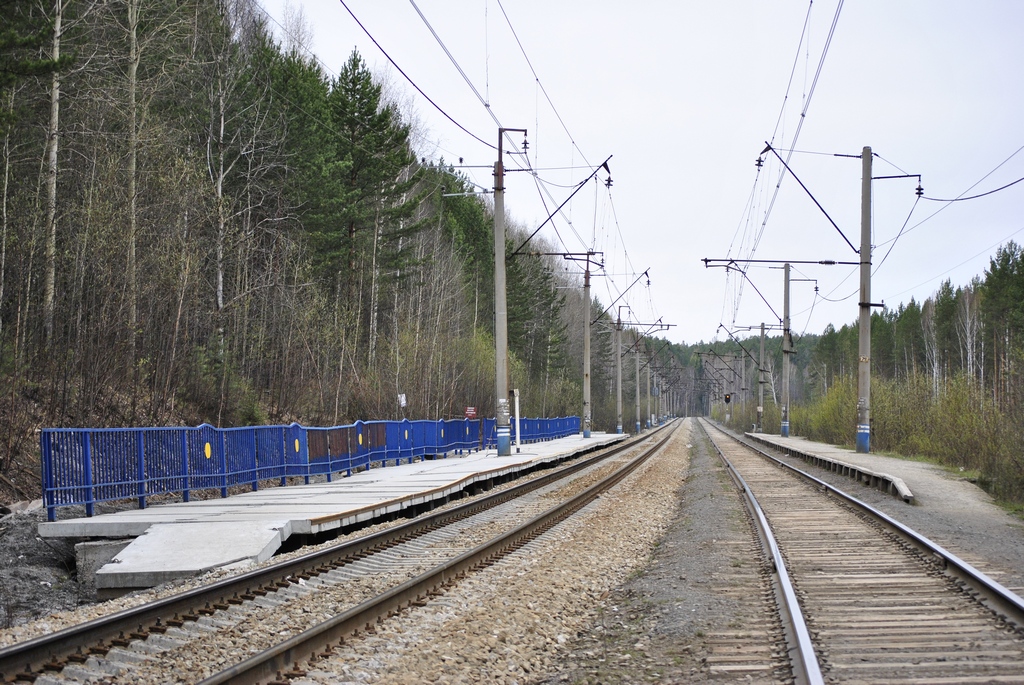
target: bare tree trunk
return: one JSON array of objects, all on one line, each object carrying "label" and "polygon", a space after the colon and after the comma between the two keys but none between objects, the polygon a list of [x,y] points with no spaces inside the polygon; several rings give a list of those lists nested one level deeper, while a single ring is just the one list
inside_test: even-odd
[{"label": "bare tree trunk", "polygon": [[933,394],[938,397],[942,365],[942,360],[936,336],[934,320],[934,303],[927,299],[922,309],[922,324],[924,336],[926,358],[931,369]]},{"label": "bare tree trunk", "polygon": [[[184,253],[184,258],[179,277],[179,289],[176,316],[172,334],[170,355],[163,393],[164,398],[173,397],[172,381],[174,377],[176,356],[176,346],[179,335],[184,307],[184,302],[190,271],[191,253],[188,249],[189,227],[189,213],[186,207],[183,218],[182,246]],[[171,404],[171,409],[173,412],[173,398]]]},{"label": "bare tree trunk", "polygon": [[[339,422],[341,393],[343,385],[345,352],[346,347],[345,342],[345,333],[342,331],[342,343],[339,350],[338,359],[337,384],[336,383],[333,416],[333,424],[338,426]],[[344,330],[336,328],[336,330]]]},{"label": "bare tree trunk", "polygon": [[215,250],[216,258],[215,306],[218,314],[224,309],[224,263],[227,216],[226,216],[224,192],[225,164],[225,144],[224,140],[226,124],[223,77],[218,75],[218,129],[216,135],[216,143],[217,147],[215,177],[215,195],[217,203],[217,234]]},{"label": "bare tree trunk", "polygon": [[380,220],[380,203],[378,202],[375,214],[371,260],[369,317],[368,336],[368,360],[371,367],[375,362],[378,331],[379,287],[379,271],[377,263],[381,229]]},{"label": "bare tree trunk", "polygon": [[[53,339],[55,299],[56,223],[57,171],[60,89],[61,83],[59,71],[55,71],[51,78],[50,101],[50,114],[47,135],[46,166],[46,235],[44,253],[44,294],[43,298],[44,342],[48,349]],[[60,59],[63,11],[65,0],[54,0],[53,37],[50,58],[55,61]]]},{"label": "bare tree trunk", "polygon": [[768,373],[769,382],[773,403],[777,406],[779,405],[776,380],[776,375],[773,358],[770,356],[766,356],[766,369]]},{"label": "bare tree trunk", "polygon": [[[1,312],[4,299],[6,276],[6,260],[8,228],[8,211],[10,168],[10,131],[8,130],[4,138],[3,153],[4,167],[3,171],[2,194],[0,198],[0,310]],[[14,88],[9,92],[8,112],[13,111],[14,95]],[[0,342],[3,338],[3,320],[0,316]]]},{"label": "bare tree trunk", "polygon": [[[404,418],[405,412],[405,408],[401,406],[399,396],[402,392],[401,381],[401,347],[399,303],[399,284],[401,276],[401,270],[396,271],[396,278],[394,292],[394,299],[392,331],[394,348],[394,359],[395,399],[397,411],[396,416],[399,419]],[[398,246],[398,251],[401,252],[403,239],[400,236]]]},{"label": "bare tree trunk", "polygon": [[132,397],[131,412],[133,418],[136,414],[139,380],[139,370],[137,361],[138,311],[138,293],[136,252],[138,236],[137,203],[137,169],[139,138],[138,95],[138,69],[140,58],[138,35],[139,13],[139,0],[128,0],[127,6],[128,20],[127,24],[129,44],[128,85],[129,128],[128,174],[129,214],[128,249],[126,273],[128,300],[128,316],[129,368],[132,381]]}]

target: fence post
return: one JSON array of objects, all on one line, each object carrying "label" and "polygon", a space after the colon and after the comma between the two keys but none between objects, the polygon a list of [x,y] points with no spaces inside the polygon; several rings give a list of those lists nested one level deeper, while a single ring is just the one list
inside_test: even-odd
[{"label": "fence post", "polygon": [[87,499],[85,504],[86,510],[86,515],[89,517],[93,516],[94,510],[94,493],[91,454],[91,431],[84,432],[83,457],[83,462],[84,476],[87,492]]},{"label": "fence post", "polygon": [[281,486],[287,486],[287,470],[289,459],[287,448],[288,433],[286,427],[282,426],[281,429],[281,437],[278,442],[279,452],[284,469],[281,476]]},{"label": "fence post", "polygon": [[225,435],[222,429],[217,428],[215,432],[217,439],[219,464],[221,469],[221,492],[222,498],[228,498],[228,471],[225,444]]},{"label": "fence post", "polygon": [[326,440],[327,444],[327,460],[326,481],[331,484],[334,470],[334,454],[331,436],[331,431],[328,431]]},{"label": "fence post", "polygon": [[146,509],[146,494],[145,463],[145,430],[140,430],[136,432],[137,441],[136,446],[137,468],[137,486],[139,509]]},{"label": "fence post", "polygon": [[188,450],[188,432],[192,429],[182,429],[182,472],[182,497],[184,502],[190,501],[189,465]]},{"label": "fence post", "polygon": [[40,441],[42,464],[42,475],[43,495],[47,513],[47,521],[56,521],[56,495],[54,491],[54,474],[52,442],[52,433],[44,429],[40,435]]},{"label": "fence post", "polygon": [[249,462],[248,466],[252,475],[252,484],[251,482],[252,491],[258,491],[260,475],[259,470],[259,460],[258,447],[259,441],[258,428],[252,427],[248,432],[250,449],[249,452]]},{"label": "fence post", "polygon": [[411,464],[414,460],[413,451],[413,445],[411,431],[411,422],[407,419],[403,419],[400,425],[400,435],[401,449],[400,454],[404,453],[408,459],[407,463]]}]

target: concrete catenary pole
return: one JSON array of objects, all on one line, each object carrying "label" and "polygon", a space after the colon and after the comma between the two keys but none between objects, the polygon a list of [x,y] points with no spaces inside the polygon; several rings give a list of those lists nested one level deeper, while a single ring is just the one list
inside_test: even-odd
[{"label": "concrete catenary pole", "polygon": [[659,425],[664,410],[663,407],[662,394],[664,390],[664,381],[655,372],[655,406],[654,425]]},{"label": "concrete catenary pole", "polygon": [[616,434],[623,434],[622,384],[621,338],[622,323],[621,320],[621,315],[616,320],[614,347],[614,351],[616,364],[616,407],[617,413]]},{"label": "concrete catenary pole", "polygon": [[647,395],[647,427],[649,428],[653,425],[652,420],[651,382],[651,360],[648,360],[646,367]]},{"label": "concrete catenary pole", "polygon": [[495,411],[497,452],[499,456],[507,456],[511,455],[510,414],[508,392],[508,344],[505,251],[505,237],[503,188],[503,139],[506,131],[526,132],[521,129],[498,129],[498,158],[494,167],[494,261],[495,337],[496,404]]},{"label": "concrete catenary pole", "polygon": [[741,408],[745,414],[746,401],[748,392],[745,370],[746,372],[746,359],[742,354],[738,353],[736,355],[736,361],[740,366],[740,398]]},{"label": "concrete catenary pole", "polygon": [[763,420],[764,396],[764,388],[765,382],[764,373],[765,341],[765,328],[762,321],[760,333],[760,348],[758,378],[758,392],[757,419],[757,432],[762,432]]},{"label": "concrete catenary pole", "polygon": [[503,195],[503,166],[500,158],[501,138],[499,134],[499,160],[495,163],[494,212],[494,240],[495,260],[494,281],[495,315],[495,362],[496,384],[496,429],[497,451],[499,456],[507,456],[511,454],[510,432],[510,418],[508,396],[508,360],[507,309],[505,273],[505,237]]},{"label": "concrete catenary pole", "polygon": [[639,434],[641,430],[641,408],[640,393],[641,389],[640,382],[640,365],[639,338],[637,335],[634,344],[634,355],[636,372],[635,383],[635,395],[636,413],[635,434]]},{"label": "concrete catenary pole", "polygon": [[863,453],[870,453],[870,366],[871,344],[871,198],[872,152],[870,146],[865,146],[862,151],[862,192],[861,215],[860,280],[858,385],[858,421],[856,439],[856,452]]},{"label": "concrete catenary pole", "polygon": [[588,253],[586,264],[584,283],[584,324],[583,367],[583,438],[591,438],[591,380],[590,323],[591,309],[589,255]]},{"label": "concrete catenary pole", "polygon": [[790,263],[784,263],[784,308],[783,331],[783,368],[782,391],[781,426],[781,437],[789,437],[790,377],[790,356],[791,352],[790,321]]}]

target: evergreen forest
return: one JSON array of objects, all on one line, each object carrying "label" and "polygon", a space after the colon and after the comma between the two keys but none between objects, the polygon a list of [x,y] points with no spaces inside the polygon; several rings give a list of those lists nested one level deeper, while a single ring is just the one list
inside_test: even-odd
[{"label": "evergreen forest", "polygon": [[[298,421],[307,425],[335,425],[370,419],[461,417],[468,405],[487,417],[494,415],[493,206],[451,163],[419,154],[422,138],[396,87],[372,72],[357,51],[329,73],[297,45],[279,44],[256,0],[0,0],[0,487],[6,500],[29,499],[39,491],[38,428],[208,424],[229,426]],[[594,320],[594,427],[615,430],[611,321],[600,302],[583,302],[582,275],[554,256],[508,259],[510,387],[520,389],[524,416],[581,415],[583,312]],[[507,219],[507,253],[534,231]],[[534,237],[532,252],[554,252]]]},{"label": "evergreen forest", "polygon": [[[874,312],[871,319],[871,449],[875,451],[931,458],[980,484],[1007,503],[1024,504],[1024,249],[1011,240],[996,251],[983,275],[960,287],[947,280],[922,304],[915,301]],[[791,397],[791,434],[833,444],[854,447],[857,410],[858,323],[836,329],[830,324],[821,335],[795,337]],[[777,433],[781,427],[777,404],[781,361],[781,336],[769,341],[768,349],[764,431]],[[756,401],[741,402],[729,411],[732,425],[748,430],[756,420]],[[740,351],[734,342],[720,345],[723,356]],[[725,404],[715,395],[715,415],[725,418]],[[742,343],[757,357],[756,340]],[[720,395],[721,385],[707,384]],[[756,372],[750,358],[749,378]]]},{"label": "evergreen forest", "polygon": [[[484,417],[494,414],[493,206],[451,160],[431,159],[399,88],[373,72],[357,51],[329,73],[296,45],[276,41],[256,0],[0,0],[0,491],[4,500],[31,499],[39,492],[38,428],[67,426],[244,425],[298,421],[307,425],[339,425],[359,419],[458,418],[471,405]],[[1024,499],[1024,251],[1011,242],[998,251],[984,275],[961,287],[946,281],[932,297],[872,315],[873,448],[934,457],[981,480],[1003,497]],[[616,430],[616,358],[622,362],[624,427],[633,429],[638,388],[645,418],[647,384],[682,413],[724,415],[725,361],[741,379],[728,412],[734,426],[748,429],[755,420],[757,338],[679,345],[626,326],[618,354],[611,304],[584,300],[582,273],[555,256],[517,256],[507,260],[511,387],[520,389],[524,416],[581,415],[583,321],[593,321],[591,380],[595,430]],[[852,444],[856,417],[857,324],[794,338],[791,432],[838,444]],[[766,341],[764,431],[778,431],[783,337],[775,330]],[[507,255],[534,231],[508,218]],[[533,237],[533,252],[558,251]]]}]

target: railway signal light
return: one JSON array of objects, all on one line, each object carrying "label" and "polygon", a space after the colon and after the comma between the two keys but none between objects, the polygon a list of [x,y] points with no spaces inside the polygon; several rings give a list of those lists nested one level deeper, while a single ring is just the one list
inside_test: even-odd
[{"label": "railway signal light", "polygon": [[731,399],[731,394],[727,393],[724,398],[725,403],[730,403]]}]

